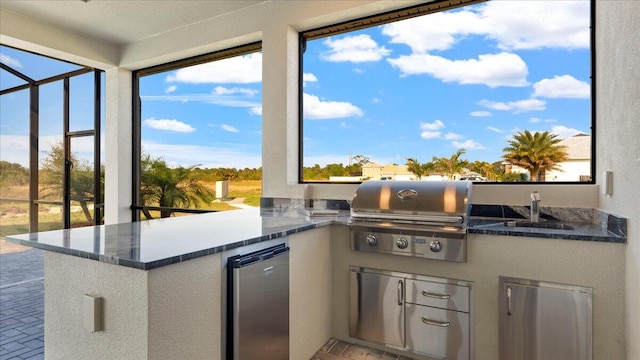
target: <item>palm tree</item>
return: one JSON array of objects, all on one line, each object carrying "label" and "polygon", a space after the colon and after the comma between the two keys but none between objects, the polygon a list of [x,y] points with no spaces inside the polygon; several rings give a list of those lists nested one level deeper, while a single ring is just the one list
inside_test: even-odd
[{"label": "palm tree", "polygon": [[[198,182],[196,178],[192,176],[192,171],[197,165],[186,168],[180,166],[176,168],[171,168],[160,158],[152,158],[148,154],[142,156],[141,163],[141,194],[142,200],[144,205],[157,204],[162,207],[179,207],[188,208],[191,206],[197,206],[199,202],[209,202],[213,196],[212,192]],[[168,210],[160,210],[161,218],[171,217],[172,211]],[[147,218],[151,218],[149,211],[143,212]]]},{"label": "palm tree", "polygon": [[503,149],[504,153],[503,158],[507,160],[512,164],[523,168],[529,171],[531,181],[538,181],[538,174],[542,171],[559,169],[558,164],[568,159],[568,155],[565,146],[557,145],[561,140],[557,138],[558,135],[550,133],[549,131],[532,133],[527,130],[516,133],[510,141],[508,146]]},{"label": "palm tree", "polygon": [[477,160],[472,163],[469,164],[469,170],[476,172],[483,175],[485,177],[489,180],[494,180],[496,176],[493,165],[485,161],[481,161]]},{"label": "palm tree", "polygon": [[446,174],[449,179],[453,179],[454,175],[458,173],[461,173],[464,168],[468,166],[469,162],[460,158],[462,155],[466,153],[466,149],[460,149],[449,158],[442,157],[438,158],[434,156],[432,161],[436,169]]},{"label": "palm tree", "polygon": [[407,158],[406,164],[407,168],[411,173],[415,174],[418,180],[422,179],[423,176],[428,175],[433,168],[433,164],[430,162],[421,164],[417,159],[413,158]]}]

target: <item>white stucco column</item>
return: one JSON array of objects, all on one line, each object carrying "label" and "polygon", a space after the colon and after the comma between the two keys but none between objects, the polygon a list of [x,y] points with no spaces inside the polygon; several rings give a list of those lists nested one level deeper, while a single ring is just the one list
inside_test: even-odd
[{"label": "white stucco column", "polygon": [[[302,187],[297,184],[298,160],[298,33],[293,29],[285,24],[275,22],[263,30],[263,115],[263,196],[270,197],[301,195]],[[293,187],[300,187],[300,194],[292,194]]]},{"label": "white stucco column", "polygon": [[132,213],[129,207],[132,203],[132,79],[131,71],[120,68],[113,68],[106,71],[106,118],[105,141],[105,207],[104,211],[105,217],[105,224],[132,222]]}]

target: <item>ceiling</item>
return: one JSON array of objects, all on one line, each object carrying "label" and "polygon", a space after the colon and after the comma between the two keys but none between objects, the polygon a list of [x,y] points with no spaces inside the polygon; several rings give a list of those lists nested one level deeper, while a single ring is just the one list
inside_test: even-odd
[{"label": "ceiling", "polygon": [[90,0],[86,2],[82,0],[29,0],[0,0],[0,8],[7,9],[28,17],[34,18],[59,28],[73,31],[120,45],[130,44],[169,32],[173,30],[265,3],[272,0],[234,0],[230,1],[214,0],[172,0],[160,1],[138,0]]}]

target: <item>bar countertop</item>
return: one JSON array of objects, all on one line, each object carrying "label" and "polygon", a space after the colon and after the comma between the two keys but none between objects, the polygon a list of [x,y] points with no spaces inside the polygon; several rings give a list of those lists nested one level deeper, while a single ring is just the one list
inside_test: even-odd
[{"label": "bar countertop", "polygon": [[[255,208],[127,223],[76,228],[18,235],[6,236],[9,242],[78,257],[140,269],[148,270],[277,238],[333,224],[346,225],[349,219],[349,210],[342,209],[329,216],[311,216],[299,209],[291,208],[281,211],[274,208],[266,211]],[[467,229],[469,235],[477,234],[590,241],[626,244],[626,219],[607,215],[596,221],[581,219],[581,224],[572,223],[572,230],[511,227],[504,225],[502,216],[510,214],[501,208],[499,217],[477,217],[486,214],[486,208],[470,218]],[[569,218],[575,220],[575,216]]]},{"label": "bar countertop", "polygon": [[287,216],[271,216],[260,214],[260,208],[256,208],[150,220],[138,222],[77,228],[8,236],[7,241],[41,249],[94,260],[147,270],[256,243],[331,224],[337,221],[346,223],[348,216],[329,217]]}]

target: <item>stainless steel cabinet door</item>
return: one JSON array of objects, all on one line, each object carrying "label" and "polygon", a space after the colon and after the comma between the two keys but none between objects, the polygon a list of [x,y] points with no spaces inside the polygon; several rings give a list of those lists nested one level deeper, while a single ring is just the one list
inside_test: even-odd
[{"label": "stainless steel cabinet door", "polygon": [[527,280],[500,277],[499,309],[500,331],[500,360],[592,360],[592,301],[590,288],[556,284]]},{"label": "stainless steel cabinet door", "polygon": [[372,273],[359,272],[352,270],[351,275],[350,324],[350,336],[373,342],[404,348],[405,343],[404,289],[404,278]]}]

